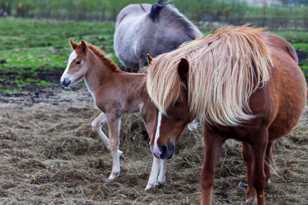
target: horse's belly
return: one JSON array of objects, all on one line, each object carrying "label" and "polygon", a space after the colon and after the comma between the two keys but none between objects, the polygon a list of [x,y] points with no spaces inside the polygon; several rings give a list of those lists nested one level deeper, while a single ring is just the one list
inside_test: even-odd
[{"label": "horse's belly", "polygon": [[[136,55],[136,50],[137,34],[138,32],[136,24],[138,24],[138,20],[136,21],[129,21],[129,19],[124,19],[118,27],[115,32],[114,41],[114,48],[116,56],[117,56],[122,64],[126,67],[134,68],[139,66],[139,56]],[[139,19],[141,18],[137,18],[135,19]]]},{"label": "horse's belly", "polygon": [[306,98],[307,88],[304,76],[302,72],[299,67],[292,62],[285,62],[281,61],[280,64],[290,65],[288,67],[284,66],[281,70],[280,68],[276,70],[277,75],[276,79],[273,79],[275,84],[276,84],[273,96],[274,98],[273,108],[276,112],[276,116],[271,125],[269,129],[270,139],[271,140],[278,138],[287,134],[296,126],[304,110],[306,102]]}]

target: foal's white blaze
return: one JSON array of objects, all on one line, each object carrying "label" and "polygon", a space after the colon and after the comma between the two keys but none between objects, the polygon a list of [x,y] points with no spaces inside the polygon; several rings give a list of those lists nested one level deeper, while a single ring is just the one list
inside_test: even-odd
[{"label": "foal's white blaze", "polygon": [[69,69],[71,64],[77,57],[77,53],[74,51],[73,50],[69,57],[66,69],[65,70],[61,77],[61,82],[63,82],[65,78],[67,78],[71,80],[72,82],[72,76],[67,73]]},{"label": "foal's white blaze", "polygon": [[157,142],[160,136],[160,132],[161,122],[162,114],[160,111],[158,115],[157,125],[154,141],[154,145],[153,152],[156,156],[160,156],[161,152],[158,146]]}]

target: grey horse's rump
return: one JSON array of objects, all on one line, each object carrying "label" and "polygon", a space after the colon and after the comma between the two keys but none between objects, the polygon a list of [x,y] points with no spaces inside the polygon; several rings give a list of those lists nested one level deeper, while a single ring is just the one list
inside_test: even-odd
[{"label": "grey horse's rump", "polygon": [[154,57],[158,55],[175,49],[184,42],[194,40],[202,35],[198,28],[174,7],[174,6],[164,3],[164,0],[160,0],[155,5],[145,4],[131,4],[121,10],[117,17],[116,24],[116,29],[114,37],[114,49],[117,56],[123,66],[131,71],[136,71],[147,64],[146,57],[147,53],[151,54]]}]

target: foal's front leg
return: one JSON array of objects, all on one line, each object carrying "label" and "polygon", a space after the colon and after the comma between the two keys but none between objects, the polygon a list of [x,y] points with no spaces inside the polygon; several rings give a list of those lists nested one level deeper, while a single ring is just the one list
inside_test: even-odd
[{"label": "foal's front leg", "polygon": [[107,122],[107,118],[105,114],[105,113],[101,112],[103,113],[98,114],[100,115],[94,119],[91,123],[92,131],[97,132],[99,135],[103,143],[109,151],[111,149],[110,146],[110,142],[108,138],[102,130],[102,128],[103,124]]},{"label": "foal's front leg", "polygon": [[[91,122],[91,126],[93,131],[98,133],[103,143],[108,150],[111,151],[111,147],[109,138],[106,135],[103,131],[102,128],[105,123],[107,123],[107,118],[106,114],[102,112],[103,113],[100,113],[98,117],[97,117]],[[119,153],[122,157],[123,152],[120,150],[118,150]]]},{"label": "foal's front leg", "polygon": [[119,151],[120,138],[121,118],[113,115],[107,115],[108,125],[109,134],[110,138],[110,143],[112,159],[112,170],[110,175],[108,178],[108,180],[112,180],[120,175],[120,155],[121,155]]},{"label": "foal's front leg", "polygon": [[213,192],[214,178],[216,162],[219,160],[219,156],[224,142],[224,139],[219,136],[216,135],[209,132],[205,131],[206,135],[204,139],[205,139],[205,158],[203,163],[202,178],[201,184],[202,188],[202,195],[201,204],[204,205],[212,205],[213,203]]}]

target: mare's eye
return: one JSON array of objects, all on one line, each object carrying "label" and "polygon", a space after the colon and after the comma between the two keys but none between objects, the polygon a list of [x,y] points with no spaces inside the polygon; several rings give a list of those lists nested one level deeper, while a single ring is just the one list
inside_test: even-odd
[{"label": "mare's eye", "polygon": [[177,100],[174,105],[176,106],[174,107],[181,105],[181,102]]}]

